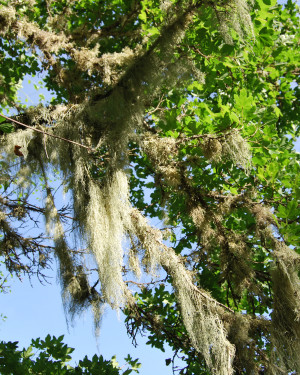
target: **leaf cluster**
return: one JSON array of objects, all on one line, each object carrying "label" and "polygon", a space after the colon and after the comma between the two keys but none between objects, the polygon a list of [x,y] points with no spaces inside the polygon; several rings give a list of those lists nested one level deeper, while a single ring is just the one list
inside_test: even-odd
[{"label": "leaf cluster", "polygon": [[119,374],[128,375],[133,371],[139,373],[138,369],[141,365],[129,356],[125,359],[129,366],[125,371],[121,370],[114,356],[110,361],[104,360],[102,356],[94,355],[91,360],[86,356],[81,360],[78,363],[75,367],[68,364],[72,359],[71,355],[74,350],[63,343],[63,335],[58,337],[47,335],[44,340],[38,339],[32,340],[31,345],[27,348],[22,350],[18,350],[18,342],[0,342],[0,371],[2,375],[19,374],[64,374],[68,375],[83,374],[96,374],[115,375]]}]

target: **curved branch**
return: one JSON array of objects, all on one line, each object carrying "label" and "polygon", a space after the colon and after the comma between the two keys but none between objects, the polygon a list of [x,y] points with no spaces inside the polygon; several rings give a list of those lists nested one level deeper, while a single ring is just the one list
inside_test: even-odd
[{"label": "curved branch", "polygon": [[49,133],[28,125],[13,119],[0,113],[0,116],[19,125],[23,126],[32,130],[54,138],[62,140],[69,143],[74,144],[80,147],[82,147],[89,150],[89,151],[93,151],[93,149],[89,147],[72,140],[68,139],[52,134]]}]

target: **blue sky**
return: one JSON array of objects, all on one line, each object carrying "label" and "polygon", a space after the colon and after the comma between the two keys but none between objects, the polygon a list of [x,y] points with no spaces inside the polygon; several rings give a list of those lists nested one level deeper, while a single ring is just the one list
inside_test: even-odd
[{"label": "blue sky", "polygon": [[[63,308],[60,291],[60,286],[57,280],[54,262],[54,270],[50,273],[51,279],[51,284],[41,285],[35,277],[30,282],[26,276],[21,282],[16,277],[10,280],[11,292],[6,294],[0,293],[1,313],[7,317],[6,321],[0,323],[0,339],[6,341],[18,341],[21,348],[29,346],[32,338],[43,338],[48,334],[57,336],[64,335],[64,342],[75,349],[72,357],[75,362],[87,355],[91,358],[95,354],[102,354],[105,359],[110,359],[115,354],[120,365],[125,364],[124,359],[129,353],[133,359],[138,358],[142,364],[140,375],[165,374],[172,374],[172,367],[165,367],[165,359],[172,358],[173,354],[170,349],[164,353],[145,344],[147,340],[146,337],[138,337],[138,347],[134,348],[126,332],[122,314],[119,316],[108,307],[103,317],[99,336],[95,338],[92,313],[88,311],[75,319],[73,324],[67,324],[66,318]],[[40,86],[41,77],[25,77],[23,87],[19,93],[20,101],[29,105],[36,105],[40,100],[39,94],[44,95],[47,101],[52,96],[44,89],[36,90],[35,85]],[[57,193],[62,196],[55,197],[63,201],[62,193]]]},{"label": "blue sky", "polygon": [[25,347],[30,344],[31,338],[44,337],[49,333],[56,336],[65,335],[64,342],[76,349],[72,356],[75,362],[87,355],[91,358],[95,353],[102,354],[105,359],[109,359],[116,354],[120,364],[125,364],[124,358],[129,354],[134,358],[139,358],[142,366],[139,374],[172,374],[171,367],[165,367],[165,359],[172,357],[172,352],[164,353],[145,345],[145,338],[138,338],[139,346],[135,349],[127,335],[122,316],[118,319],[116,313],[109,310],[105,313],[102,322],[100,336],[96,339],[93,329],[93,319],[89,312],[84,313],[74,321],[74,326],[67,326],[60,295],[60,288],[55,281],[56,276],[53,274],[54,279],[52,285],[43,286],[33,279],[32,286],[26,277],[22,282],[15,279],[12,284],[11,293],[0,295],[1,307],[1,312],[7,316],[7,320],[0,323],[0,336],[3,341],[20,341],[20,346]]}]

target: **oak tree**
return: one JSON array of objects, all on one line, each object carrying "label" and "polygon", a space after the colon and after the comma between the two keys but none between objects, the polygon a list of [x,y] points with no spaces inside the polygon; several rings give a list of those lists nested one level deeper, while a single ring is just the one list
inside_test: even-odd
[{"label": "oak tree", "polygon": [[[1,235],[1,253],[10,272],[43,273],[53,254],[59,264],[59,273],[66,310],[71,316],[89,307],[94,310],[96,325],[105,305],[124,311],[128,330],[134,341],[138,332],[146,332],[152,346],[162,349],[166,342],[186,363],[180,374],[279,374],[300,372],[299,191],[299,155],[293,148],[299,132],[299,15],[297,5],[289,0],[282,6],[274,0],[219,0],[78,0],[11,0],[0,2],[0,96],[2,109],[14,109],[14,114],[7,116],[2,112],[0,221]],[[43,74],[46,88],[55,94],[52,101],[46,105],[25,106],[16,99],[23,76]],[[45,221],[44,235],[26,238],[16,223],[37,224],[34,213],[44,214]],[[51,180],[55,169],[71,201],[69,207],[58,207]],[[43,204],[35,206],[30,199],[30,192],[42,180]],[[69,230],[78,239],[74,242],[68,239]]]}]

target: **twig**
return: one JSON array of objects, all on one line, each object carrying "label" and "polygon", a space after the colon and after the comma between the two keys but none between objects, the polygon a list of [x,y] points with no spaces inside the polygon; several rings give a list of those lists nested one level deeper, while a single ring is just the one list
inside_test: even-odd
[{"label": "twig", "polygon": [[147,116],[149,116],[155,112],[159,109],[160,105],[162,102],[164,98],[164,95],[162,95],[156,108],[151,111],[149,111],[147,112]]},{"label": "twig", "polygon": [[25,127],[48,136],[62,140],[66,142],[71,143],[76,145],[87,149],[91,151],[92,151],[92,148],[89,147],[75,141],[70,140],[44,131],[37,129],[33,127],[20,122],[4,115],[0,113],[0,116],[8,120]]},{"label": "twig", "polygon": [[[27,210],[35,211],[36,212],[43,213],[44,211],[45,210],[41,207],[39,207],[20,199],[16,200],[12,199],[9,199],[9,202],[8,202],[4,200],[1,201],[1,204],[5,205],[5,206],[13,209],[21,206]],[[67,215],[63,213],[58,211],[59,216],[63,216],[64,217],[72,220],[76,220],[75,218]],[[9,203],[11,202],[17,202],[15,203]],[[20,203],[21,201],[22,205],[20,205]]]},{"label": "twig", "polygon": [[199,290],[197,286],[194,285],[195,292],[199,293],[201,296],[214,303],[215,303],[220,306],[234,314],[235,314],[235,311],[211,297],[204,293]]},{"label": "twig", "polygon": [[159,283],[161,283],[165,281],[165,278],[164,280],[160,280],[149,282],[141,283],[130,280],[123,281],[126,283],[124,284],[128,284],[130,283],[136,285],[141,288],[144,288],[149,285],[153,285]]},{"label": "twig", "polygon": [[210,55],[206,55],[201,52],[198,48],[192,47],[192,51],[193,49],[194,51],[202,56],[207,59],[209,59],[212,57]]}]

